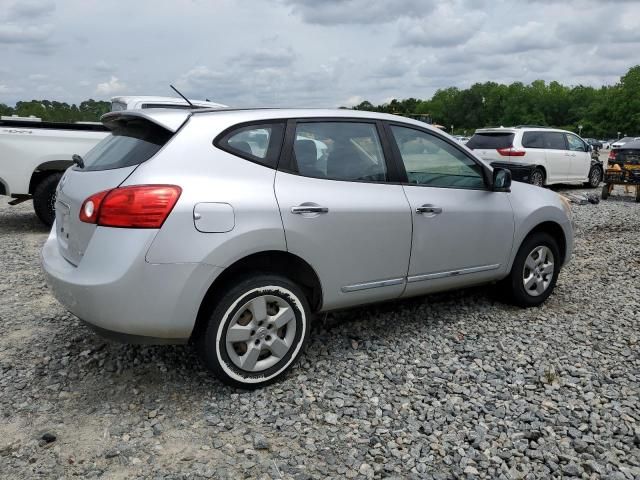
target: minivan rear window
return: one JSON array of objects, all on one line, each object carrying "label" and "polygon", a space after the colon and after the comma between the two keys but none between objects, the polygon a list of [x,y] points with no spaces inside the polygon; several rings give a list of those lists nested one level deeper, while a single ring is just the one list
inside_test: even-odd
[{"label": "minivan rear window", "polygon": [[496,149],[509,148],[513,146],[514,133],[504,132],[483,132],[479,133],[475,133],[466,144],[467,147],[471,149]]},{"label": "minivan rear window", "polygon": [[85,168],[73,167],[80,171],[96,171],[123,168],[141,164],[155,155],[169,140],[173,136],[171,132],[149,121],[138,118],[122,118],[110,123],[111,133],[101,141],[83,157]]}]

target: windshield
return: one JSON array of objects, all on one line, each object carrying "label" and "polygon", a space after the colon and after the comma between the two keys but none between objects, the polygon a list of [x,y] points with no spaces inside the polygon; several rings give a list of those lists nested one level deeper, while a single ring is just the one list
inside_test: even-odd
[{"label": "windshield", "polygon": [[159,126],[146,120],[137,118],[122,118],[111,124],[112,128],[112,133],[106,137],[85,155],[83,159],[86,166],[82,169],[74,168],[80,171],[95,171],[122,168],[141,164],[152,157],[168,142],[172,135],[170,132]]}]

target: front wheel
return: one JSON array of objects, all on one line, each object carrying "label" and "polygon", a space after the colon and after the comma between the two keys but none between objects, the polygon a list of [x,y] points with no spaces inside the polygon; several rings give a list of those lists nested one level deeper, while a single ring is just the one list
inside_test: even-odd
[{"label": "front wheel", "polygon": [[311,313],[307,299],[301,289],[287,278],[277,275],[266,275],[257,273],[245,277],[222,294],[209,317],[206,329],[196,341],[201,358],[219,379],[228,385],[249,389],[261,387],[280,379],[300,356],[309,335]]},{"label": "front wheel", "polygon": [[44,224],[50,227],[53,223],[55,216],[56,190],[58,184],[64,173],[55,173],[47,176],[38,183],[33,192],[33,200],[35,213]]},{"label": "front wheel", "polygon": [[601,182],[603,178],[603,173],[600,167],[595,166],[590,169],[588,178],[588,182],[586,182],[586,185],[592,188],[597,188]]},{"label": "front wheel", "polygon": [[526,308],[540,305],[550,296],[555,286],[562,262],[559,249],[556,240],[547,233],[541,232],[529,236],[522,244],[515,258],[510,275],[505,280],[503,285],[506,289],[512,303]]}]

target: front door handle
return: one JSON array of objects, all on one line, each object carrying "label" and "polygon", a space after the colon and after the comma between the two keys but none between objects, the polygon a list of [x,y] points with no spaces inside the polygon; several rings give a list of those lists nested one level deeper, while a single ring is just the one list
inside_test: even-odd
[{"label": "front door handle", "polygon": [[303,214],[324,213],[328,213],[329,209],[326,207],[311,205],[301,205],[297,206],[291,207],[291,213],[296,214]]},{"label": "front door handle", "polygon": [[421,214],[438,214],[442,213],[442,208],[427,204],[416,208],[416,213]]}]

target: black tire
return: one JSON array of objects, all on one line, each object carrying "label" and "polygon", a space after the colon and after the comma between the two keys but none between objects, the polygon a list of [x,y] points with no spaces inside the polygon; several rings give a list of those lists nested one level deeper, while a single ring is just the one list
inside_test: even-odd
[{"label": "black tire", "polygon": [[[245,389],[255,389],[272,383],[281,379],[301,355],[309,336],[311,312],[308,301],[303,291],[294,283],[284,276],[256,273],[244,276],[219,296],[205,328],[195,341],[200,357],[207,367],[225,384]],[[233,351],[229,351],[227,343],[227,332],[238,312],[241,319],[249,311],[249,322],[258,321],[245,305],[248,301],[265,295],[276,297],[290,306],[293,314],[294,329],[289,349],[280,358],[270,351],[267,345],[270,340],[276,341],[274,333],[280,336],[283,328],[266,330],[274,316],[268,316],[264,327],[261,322],[258,328],[252,331],[250,339],[246,341],[239,341],[232,344]],[[243,370],[232,358],[242,358],[255,348],[262,349],[259,358],[266,352],[266,362],[272,355],[275,364],[260,371]],[[286,339],[290,323],[288,323],[281,339]],[[243,354],[237,351],[238,346],[244,346],[245,350]],[[252,327],[253,323],[242,324],[238,321],[237,325]],[[267,303],[267,308],[275,308],[272,303]]]},{"label": "black tire", "polygon": [[605,184],[602,189],[601,196],[602,200],[606,200],[609,196],[609,185],[607,184]]},{"label": "black tire", "polygon": [[593,166],[590,171],[588,178],[588,182],[585,182],[585,186],[593,188],[597,188],[600,184],[603,178],[603,173],[602,169],[598,166]]},{"label": "black tire", "polygon": [[530,179],[530,183],[535,186],[544,187],[545,181],[545,175],[543,170],[537,167],[536,167],[531,174]]},{"label": "black tire", "polygon": [[[510,302],[516,305],[526,308],[538,306],[542,304],[552,293],[556,283],[561,266],[562,260],[556,240],[548,234],[543,232],[538,232],[527,237],[523,242],[515,258],[510,275],[501,283]],[[547,247],[551,252],[553,256],[553,275],[546,289],[541,293],[535,296],[526,289],[523,282],[525,271],[525,263],[530,254],[539,247]]]},{"label": "black tire", "polygon": [[63,174],[59,172],[47,176],[37,184],[33,192],[33,199],[34,209],[37,216],[45,225],[50,226],[52,225],[55,219],[56,188]]}]

